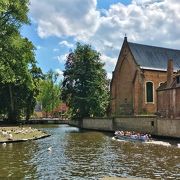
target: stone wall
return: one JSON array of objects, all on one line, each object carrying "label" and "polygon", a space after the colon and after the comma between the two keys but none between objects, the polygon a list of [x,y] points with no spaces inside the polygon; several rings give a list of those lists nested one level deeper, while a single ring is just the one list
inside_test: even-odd
[{"label": "stone wall", "polygon": [[113,125],[114,125],[113,129],[115,130],[119,129],[123,130],[127,130],[139,132],[151,133],[152,134],[156,133],[157,129],[157,119],[152,116],[153,117],[148,116],[150,117],[143,116],[145,117],[140,116],[139,116],[132,117],[120,117],[114,118],[114,122]]},{"label": "stone wall", "polygon": [[142,132],[149,133],[153,135],[163,136],[180,138],[180,120],[160,119],[155,118],[157,117],[151,116],[143,116],[127,117],[123,116],[125,117],[107,118],[92,118],[84,119],[81,127],[87,129],[98,130],[109,131],[122,130],[137,131]]},{"label": "stone wall", "polygon": [[88,129],[100,130],[109,131],[113,131],[113,123],[112,119],[106,118],[89,118],[87,119],[83,119],[83,123],[82,127]]},{"label": "stone wall", "polygon": [[157,127],[158,127],[156,135],[171,137],[176,137],[180,138],[180,120],[176,120],[164,119],[158,119],[157,122]]},{"label": "stone wall", "polygon": [[81,127],[81,122],[77,120],[70,120],[69,123],[70,126]]}]

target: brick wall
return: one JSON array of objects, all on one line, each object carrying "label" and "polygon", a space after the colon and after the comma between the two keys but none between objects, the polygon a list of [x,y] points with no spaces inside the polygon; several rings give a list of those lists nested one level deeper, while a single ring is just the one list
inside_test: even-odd
[{"label": "brick wall", "polygon": [[[156,90],[159,86],[161,82],[162,83],[166,81],[167,79],[167,73],[162,71],[143,70],[144,77],[143,80],[143,88],[142,86],[143,92],[142,90],[143,102],[142,107],[144,110],[145,111],[149,113],[153,113],[157,111],[157,94]],[[154,93],[153,97],[154,101],[153,103],[147,103],[146,100],[146,89],[145,91],[146,82],[149,82],[147,81],[153,82],[154,89],[153,90],[153,95]]]},{"label": "brick wall", "polygon": [[173,118],[180,119],[180,88],[176,88],[172,89],[167,89],[156,92],[158,93],[158,98],[157,96],[158,102],[158,106],[157,110],[160,114],[163,117],[167,117],[172,119]]},{"label": "brick wall", "polygon": [[117,63],[116,68],[113,75],[113,79],[111,83],[111,110],[112,114],[119,115],[117,114],[121,114],[125,113],[122,111],[128,111],[130,114],[133,108],[133,97],[134,99],[133,92],[134,87],[133,84],[133,80],[137,69],[137,65],[136,65],[130,52],[128,47],[126,46],[125,45],[122,49],[122,50]]},{"label": "brick wall", "polygon": [[177,88],[176,91],[176,105],[175,103],[176,111],[176,116],[175,114],[176,118],[179,118],[180,120],[180,88]]}]

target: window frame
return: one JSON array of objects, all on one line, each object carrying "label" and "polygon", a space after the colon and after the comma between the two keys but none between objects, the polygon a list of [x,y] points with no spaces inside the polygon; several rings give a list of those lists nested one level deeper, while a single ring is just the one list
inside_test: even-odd
[{"label": "window frame", "polygon": [[179,85],[180,83],[180,75],[176,76],[176,84]]},{"label": "window frame", "polygon": [[[154,104],[155,103],[154,98],[154,82],[152,81],[145,81],[145,104]],[[147,84],[148,82],[152,83],[152,95],[153,101],[151,102],[147,102]]]}]

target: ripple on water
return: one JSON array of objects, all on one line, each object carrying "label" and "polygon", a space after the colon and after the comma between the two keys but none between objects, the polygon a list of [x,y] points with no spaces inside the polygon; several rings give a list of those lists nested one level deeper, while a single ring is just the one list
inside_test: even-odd
[{"label": "ripple on water", "polygon": [[[156,144],[152,144],[115,141],[111,139],[112,134],[105,134],[100,132],[84,131],[80,131],[79,129],[61,125],[62,126],[54,126],[44,126],[42,129],[52,135],[51,137],[26,143],[13,144],[11,148],[8,144],[4,149],[1,145],[0,148],[0,161],[3,168],[0,169],[0,175],[13,177],[14,175],[18,175],[20,177],[32,179],[73,179],[77,180],[86,179],[97,179],[105,176],[128,177],[133,177],[157,179],[167,179],[166,176],[170,179],[180,179],[179,168],[180,170],[180,149],[174,146],[169,147]],[[51,151],[47,151],[49,147],[51,147]]]}]

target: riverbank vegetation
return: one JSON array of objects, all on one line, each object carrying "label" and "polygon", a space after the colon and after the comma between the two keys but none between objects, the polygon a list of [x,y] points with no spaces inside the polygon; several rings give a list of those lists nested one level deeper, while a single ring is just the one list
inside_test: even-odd
[{"label": "riverbank vegetation", "polygon": [[68,55],[65,65],[64,78],[62,85],[62,99],[66,102],[69,107],[71,111],[71,117],[74,118],[81,119],[85,117],[104,116],[106,112],[108,104],[109,97],[108,88],[108,81],[106,76],[106,72],[103,68],[104,64],[101,62],[100,55],[97,51],[93,50],[90,45],[84,45],[77,43],[76,49]]}]

